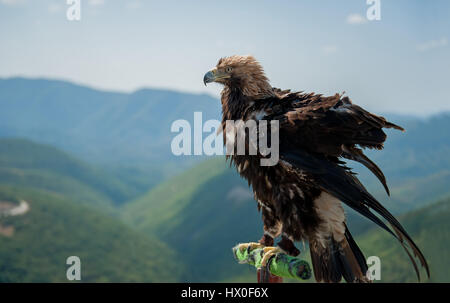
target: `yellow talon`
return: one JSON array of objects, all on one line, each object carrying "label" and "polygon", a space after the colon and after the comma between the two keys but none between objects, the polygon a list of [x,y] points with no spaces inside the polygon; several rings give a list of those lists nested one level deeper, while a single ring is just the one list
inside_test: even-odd
[{"label": "yellow talon", "polygon": [[272,256],[276,255],[278,253],[284,253],[284,252],[280,247],[276,246],[277,247],[264,247],[263,252],[263,257],[261,261],[261,266],[266,267],[268,262]]},{"label": "yellow talon", "polygon": [[249,243],[242,243],[238,246],[240,251],[243,252],[245,250],[251,251],[257,248],[262,248],[265,246],[261,244],[256,242],[251,242]]}]

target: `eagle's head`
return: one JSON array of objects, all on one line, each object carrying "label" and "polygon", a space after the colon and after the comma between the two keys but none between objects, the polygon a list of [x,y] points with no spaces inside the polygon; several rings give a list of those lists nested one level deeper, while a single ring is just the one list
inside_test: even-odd
[{"label": "eagle's head", "polygon": [[273,94],[272,89],[261,65],[253,56],[243,56],[235,55],[233,56],[221,58],[218,62],[215,68],[205,74],[203,79],[205,86],[207,83],[216,82],[222,84],[228,88],[241,90],[244,95],[251,97],[255,97]]}]

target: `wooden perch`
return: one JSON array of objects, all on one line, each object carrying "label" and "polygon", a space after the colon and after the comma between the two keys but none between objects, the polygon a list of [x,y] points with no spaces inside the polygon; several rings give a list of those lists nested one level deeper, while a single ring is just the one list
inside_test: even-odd
[{"label": "wooden perch", "polygon": [[[284,278],[290,278],[298,280],[308,280],[311,276],[311,269],[309,263],[299,258],[290,256],[284,253],[277,253],[274,257],[270,258],[268,262],[269,271],[273,275]],[[242,264],[249,264],[254,266],[259,270],[261,267],[261,262],[264,255],[262,248],[258,248],[248,251],[248,249],[239,249],[239,244],[233,248],[234,257]]]}]

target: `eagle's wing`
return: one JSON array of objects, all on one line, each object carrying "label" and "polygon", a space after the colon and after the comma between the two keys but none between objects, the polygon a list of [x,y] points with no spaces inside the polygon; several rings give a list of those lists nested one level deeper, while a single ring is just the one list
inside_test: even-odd
[{"label": "eagle's wing", "polygon": [[[382,149],[386,136],[382,128],[394,128],[403,131],[401,127],[389,122],[384,118],[373,114],[352,103],[348,97],[343,97],[338,94],[327,98],[321,95],[297,93],[289,93],[282,96],[266,110],[267,114],[266,119],[275,119],[280,121],[280,140],[285,144],[280,147],[288,150],[298,148],[332,157],[341,157],[360,162],[373,172],[383,185],[389,195],[389,191],[384,175],[377,165],[364,155],[363,151],[357,147]],[[283,140],[283,136],[290,139]]]},{"label": "eagle's wing", "polygon": [[[313,94],[289,93],[267,103],[265,119],[275,119],[280,121],[280,154],[281,164],[311,178],[310,183],[331,194],[396,237],[405,249],[413,264],[419,278],[419,272],[413,255],[417,257],[429,276],[429,270],[424,256],[401,225],[364,187],[353,174],[337,157],[343,157],[361,162],[369,168],[380,180],[387,190],[385,178],[380,169],[371,161],[356,146],[381,149],[386,138],[383,128],[392,128],[403,130],[401,127],[387,121],[383,118],[370,113],[358,106],[351,103],[349,99],[340,95],[328,97]],[[389,222],[390,228],[378,217],[376,213]]]},{"label": "eagle's wing", "polygon": [[[299,171],[303,175],[307,174],[311,179],[311,183],[332,195],[340,200],[387,231],[399,240],[407,253],[416,271],[419,281],[420,277],[418,268],[413,255],[417,257],[429,276],[429,269],[426,261],[422,253],[401,225],[392,214],[379,203],[364,187],[349,170],[327,159],[323,156],[310,153],[304,150],[300,149],[293,151],[280,151],[281,165],[285,165],[287,169],[294,169]],[[373,210],[384,218],[391,226],[392,230],[375,214],[370,210]],[[409,249],[414,253],[412,255]]]}]

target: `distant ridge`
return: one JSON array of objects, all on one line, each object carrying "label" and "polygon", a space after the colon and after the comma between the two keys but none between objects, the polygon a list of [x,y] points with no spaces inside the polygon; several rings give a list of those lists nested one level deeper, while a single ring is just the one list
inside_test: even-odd
[{"label": "distant ridge", "polygon": [[36,143],[26,139],[6,138],[0,138],[0,184],[18,185],[50,191],[68,196],[73,200],[79,203],[107,210],[137,194],[137,189],[125,184],[117,178],[98,168],[79,160],[52,146]]},{"label": "distant ridge", "polygon": [[0,137],[22,137],[53,145],[75,154],[88,161],[132,165],[137,164],[141,165],[145,161],[151,166],[162,161],[179,162],[179,158],[173,156],[170,150],[170,142],[173,135],[170,131],[171,123],[177,119],[192,120],[194,111],[202,111],[204,119],[218,119],[220,112],[218,99],[205,94],[193,94],[160,89],[143,88],[131,93],[115,92],[100,90],[59,80],[17,78],[0,79]]}]

